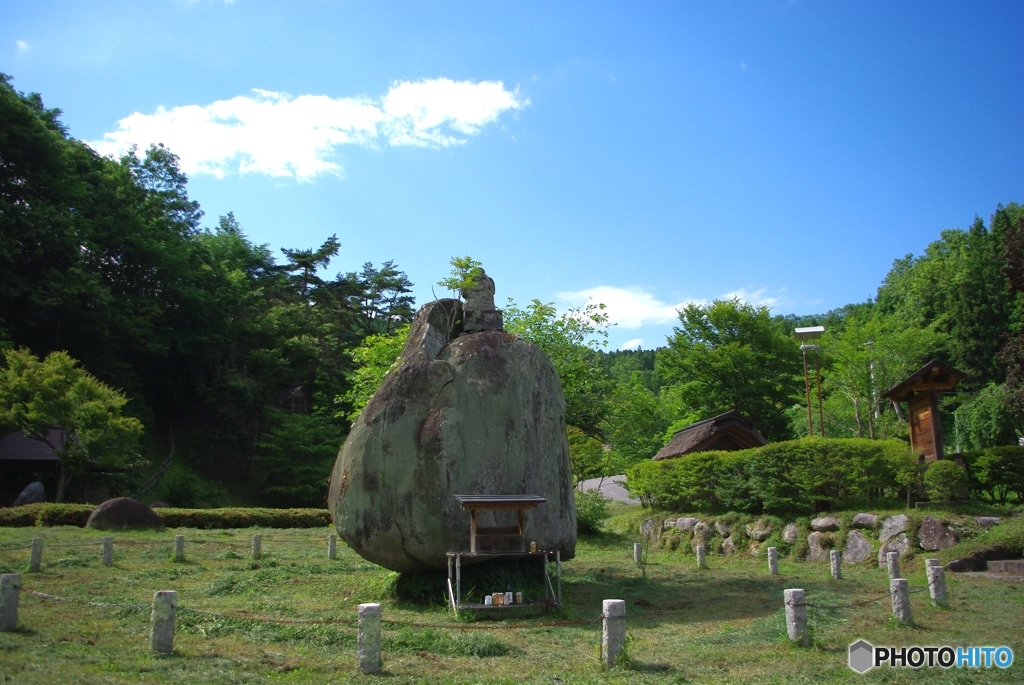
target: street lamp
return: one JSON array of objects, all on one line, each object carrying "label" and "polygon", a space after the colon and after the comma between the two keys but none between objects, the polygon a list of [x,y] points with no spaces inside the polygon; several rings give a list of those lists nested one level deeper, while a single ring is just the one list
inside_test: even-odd
[{"label": "street lamp", "polygon": [[819,416],[819,427],[822,438],[824,435],[823,415],[821,390],[819,346],[815,344],[808,344],[808,341],[818,340],[826,329],[822,326],[795,328],[794,335],[801,343],[805,381],[808,428],[808,436],[813,435],[810,388],[807,361],[807,350],[815,351],[817,389]]}]

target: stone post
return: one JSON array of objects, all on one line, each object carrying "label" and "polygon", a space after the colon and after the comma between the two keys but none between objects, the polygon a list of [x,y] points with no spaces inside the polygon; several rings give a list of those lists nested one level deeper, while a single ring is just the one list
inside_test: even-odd
[{"label": "stone post", "polygon": [[635,563],[639,566],[643,563],[643,547],[641,542],[635,542],[633,548],[633,559]]},{"label": "stone post", "polygon": [[928,565],[926,569],[930,594],[933,606],[944,607],[948,607],[948,601],[946,589],[945,574],[944,568],[940,565]]},{"label": "stone post", "polygon": [[174,562],[184,562],[184,535],[175,535],[175,543]]},{"label": "stone post", "polygon": [[625,600],[615,599],[603,600],[601,654],[604,667],[611,668],[615,666],[624,646],[626,634],[625,611]]},{"label": "stone post", "polygon": [[777,547],[768,547],[768,557],[769,573],[772,575],[778,575],[778,551]]},{"label": "stone post", "polygon": [[0,631],[13,631],[17,629],[19,598],[19,593],[21,586],[21,574],[2,574],[0,578]]},{"label": "stone post", "polygon": [[252,540],[251,555],[253,560],[257,560],[258,561],[261,557],[261,534],[254,534]]},{"label": "stone post", "polygon": [[930,558],[925,560],[925,568],[936,566],[941,566],[940,560],[936,558]]},{"label": "stone post", "polygon": [[841,564],[842,552],[838,550],[830,550],[830,556],[831,574],[833,579],[838,580],[842,579]]},{"label": "stone post", "polygon": [[332,534],[328,539],[328,560],[335,560],[337,555],[337,536]]},{"label": "stone post", "polygon": [[151,615],[150,647],[152,651],[162,654],[172,654],[173,648],[177,602],[177,591],[164,590],[154,592]]},{"label": "stone post", "polygon": [[30,572],[37,573],[41,571],[41,565],[43,550],[43,539],[40,537],[32,537],[29,570]]},{"label": "stone post", "polygon": [[888,552],[886,555],[887,564],[890,581],[903,578],[899,562],[899,552],[893,552]]},{"label": "stone post", "polygon": [[890,581],[890,589],[892,601],[892,611],[895,618],[902,623],[907,624],[911,623],[911,612],[908,581],[903,578],[896,578]]},{"label": "stone post", "polygon": [[706,558],[706,547],[703,545],[698,545],[696,549],[697,561],[697,565],[698,569],[708,569]]},{"label": "stone post", "polygon": [[368,674],[379,673],[381,665],[381,605],[377,603],[367,603],[358,605],[357,655],[360,672]]},{"label": "stone post", "polygon": [[108,567],[112,565],[114,554],[113,536],[106,536],[103,538],[102,555],[102,564]]},{"label": "stone post", "polygon": [[807,628],[806,594],[804,589],[785,589],[784,594],[787,633],[790,640],[804,647],[809,647],[809,634]]}]

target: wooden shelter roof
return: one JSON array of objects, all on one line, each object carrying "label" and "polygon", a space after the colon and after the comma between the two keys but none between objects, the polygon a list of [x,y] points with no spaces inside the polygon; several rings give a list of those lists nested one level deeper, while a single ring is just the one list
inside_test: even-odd
[{"label": "wooden shelter roof", "polygon": [[908,401],[915,392],[948,390],[955,386],[957,382],[967,377],[965,374],[942,362],[933,359],[911,375],[905,380],[883,393],[882,397],[891,399],[898,402]]},{"label": "wooden shelter roof", "polygon": [[[0,466],[31,468],[39,471],[54,470],[59,467],[60,460],[57,454],[44,442],[27,436],[19,430],[6,435],[0,438]],[[52,444],[60,444],[62,437],[62,431],[58,428],[51,428],[47,437]]]},{"label": "wooden shelter roof", "polygon": [[470,495],[454,495],[455,499],[459,501],[463,510],[489,510],[512,509],[531,509],[546,502],[546,498],[535,495],[489,495],[474,494]]},{"label": "wooden shelter roof", "polygon": [[691,424],[675,432],[670,442],[654,456],[653,460],[669,459],[696,452],[718,449],[746,449],[765,445],[769,442],[758,433],[752,420],[733,409],[718,416]]}]

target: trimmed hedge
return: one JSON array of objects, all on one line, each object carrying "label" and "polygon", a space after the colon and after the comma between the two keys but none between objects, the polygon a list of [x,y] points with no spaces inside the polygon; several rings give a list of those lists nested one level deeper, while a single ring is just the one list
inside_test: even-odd
[{"label": "trimmed hedge", "polygon": [[805,438],[798,440],[775,443],[753,449],[730,452],[700,452],[669,460],[643,462],[632,467],[627,474],[627,488],[647,506],[683,512],[722,513],[727,511],[779,515],[809,514],[826,507],[836,509],[852,503],[868,502],[881,493],[894,494],[919,480],[917,457],[904,443],[890,440]]},{"label": "trimmed hedge", "polygon": [[[317,528],[331,525],[332,519],[329,511],[324,509],[221,508],[216,509],[159,508],[154,510],[168,528],[186,527],[209,529],[246,528],[256,526],[271,528]],[[96,505],[84,504],[63,504],[45,503],[0,509],[0,527],[55,526],[69,525],[84,527]]]}]

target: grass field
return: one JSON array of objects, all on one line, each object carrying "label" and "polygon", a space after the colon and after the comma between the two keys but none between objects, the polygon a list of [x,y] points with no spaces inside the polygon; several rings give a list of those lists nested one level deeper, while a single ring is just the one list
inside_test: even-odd
[{"label": "grass field", "polygon": [[[563,564],[564,611],[540,616],[491,620],[455,619],[444,607],[408,604],[386,596],[394,576],[363,560],[340,542],[336,561],[325,557],[329,529],[132,532],[115,535],[115,566],[103,567],[100,557],[101,532],[69,527],[0,529],[0,573],[21,572],[25,589],[98,603],[140,605],[105,607],[66,603],[21,592],[20,631],[0,634],[0,682],[23,683],[329,683],[378,680],[382,682],[606,683],[806,683],[833,682],[1024,683],[1024,585],[949,575],[950,609],[932,609],[926,591],[913,594],[914,627],[895,625],[891,619],[885,571],[868,566],[845,567],[843,581],[830,580],[827,564],[780,561],[780,576],[769,576],[763,558],[711,556],[709,570],[696,572],[692,553],[651,550],[645,580],[630,558],[633,539],[612,532],[580,540],[576,559]],[[1018,661],[1008,670],[877,669],[862,677],[846,667],[846,646],[861,637],[877,645],[1009,645]],[[604,598],[626,599],[629,663],[606,673],[598,662],[599,621],[548,627],[537,624],[597,618]],[[354,620],[358,603],[379,600],[384,604],[383,675],[370,678],[356,673]],[[177,589],[180,607],[223,615],[179,612],[175,655],[160,658],[148,652],[149,603],[155,590]],[[785,638],[781,595],[789,586],[807,589],[809,602],[826,607],[808,609],[814,644],[809,649],[793,648]],[[28,549],[14,549],[38,535],[46,538],[42,573],[27,574]],[[923,559],[915,559],[904,566],[912,587],[925,587]],[[248,557],[252,532],[262,532],[264,556],[256,568]],[[186,536],[186,563],[172,562],[174,534]],[[252,622],[248,617],[300,622]]]}]

